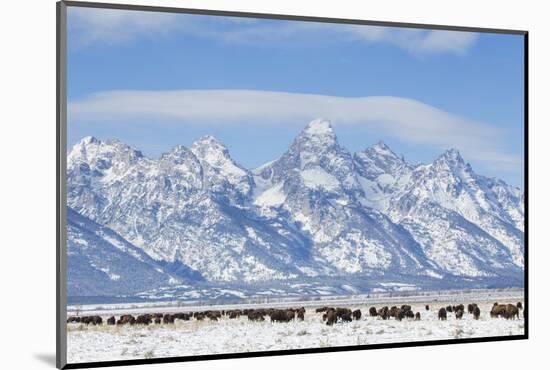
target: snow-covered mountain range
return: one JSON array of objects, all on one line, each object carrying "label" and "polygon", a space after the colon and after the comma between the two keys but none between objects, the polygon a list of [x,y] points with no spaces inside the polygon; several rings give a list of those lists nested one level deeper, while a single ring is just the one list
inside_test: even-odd
[{"label": "snow-covered mountain range", "polygon": [[101,141],[90,136],[83,139],[68,152],[68,194],[69,296],[131,294],[158,289],[199,286],[239,286],[249,291],[255,287],[312,285],[328,288],[345,286],[356,292],[406,284],[418,287],[475,286],[515,286],[523,284],[524,228],[523,192],[499,180],[476,174],[456,149],[449,149],[432,163],[413,166],[381,142],[354,155],[340,145],[329,122],[318,119],[309,123],[280,158],[253,170],[246,169],[233,160],[224,144],[211,136],[202,137],[189,148],[177,146],[157,159],[147,158],[137,150],[117,140]]}]

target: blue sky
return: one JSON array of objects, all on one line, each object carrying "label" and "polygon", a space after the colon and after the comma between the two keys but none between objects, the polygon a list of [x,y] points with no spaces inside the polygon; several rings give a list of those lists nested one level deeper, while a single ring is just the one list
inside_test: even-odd
[{"label": "blue sky", "polygon": [[178,144],[189,146],[203,134],[212,134],[225,142],[236,161],[247,167],[254,167],[278,157],[288,148],[294,137],[310,120],[320,117],[330,119],[341,144],[354,152],[382,140],[411,162],[429,162],[447,148],[457,147],[478,173],[498,177],[523,189],[523,37],[519,36],[302,22],[79,8],[69,8],[68,26],[69,34],[68,51],[69,147],[87,134],[103,138],[115,137],[154,157]]}]

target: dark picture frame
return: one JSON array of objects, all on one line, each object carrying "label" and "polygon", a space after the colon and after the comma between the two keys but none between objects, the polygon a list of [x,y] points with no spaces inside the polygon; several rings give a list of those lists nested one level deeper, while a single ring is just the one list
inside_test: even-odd
[{"label": "dark picture frame", "polygon": [[[56,351],[57,367],[66,369],[179,362],[303,354],[411,347],[504,341],[529,339],[529,333],[529,272],[528,254],[529,248],[529,178],[528,113],[529,109],[528,88],[529,58],[528,51],[528,31],[522,30],[451,26],[446,25],[405,23],[290,15],[196,9],[73,1],[59,1],[57,5],[57,63],[56,67],[57,79],[56,119],[57,123],[56,162],[57,173],[56,196],[56,233],[57,237],[56,256],[57,313],[56,318]],[[67,7],[74,7],[176,13],[285,20],[361,25],[380,26],[457,31],[470,31],[480,33],[510,34],[523,36],[524,44],[524,170],[525,243],[524,288],[525,311],[524,334],[498,337],[486,337],[462,339],[450,339],[401,343],[392,343],[350,346],[237,353],[127,360],[106,361],[82,363],[67,363],[67,344],[66,329],[67,307],[67,178]]]}]

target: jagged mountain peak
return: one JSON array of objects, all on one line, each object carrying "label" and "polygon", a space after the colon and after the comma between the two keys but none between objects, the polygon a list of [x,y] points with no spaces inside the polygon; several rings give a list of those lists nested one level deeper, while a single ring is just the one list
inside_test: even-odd
[{"label": "jagged mountain peak", "polygon": [[337,138],[333,130],[330,121],[319,118],[310,122],[300,133],[295,140],[295,144],[299,143],[302,149],[310,148],[311,149],[318,149],[336,147],[338,146]]},{"label": "jagged mountain peak", "polygon": [[79,152],[85,154],[89,148],[97,147],[102,145],[103,143],[101,140],[93,136],[86,136],[72,146],[69,150],[69,154],[74,154]]},{"label": "jagged mountain peak", "polygon": [[[458,150],[450,149],[429,165],[411,166],[382,141],[352,156],[347,149],[339,144],[330,122],[316,118],[303,128],[286,152],[274,161],[259,167],[252,173],[233,160],[223,142],[210,135],[203,136],[188,147],[178,145],[159,159],[128,160],[128,155],[116,145],[90,137],[82,139],[85,155],[68,170],[69,204],[83,215],[108,228],[155,259],[166,261],[179,261],[204,274],[206,280],[229,281],[267,281],[299,277],[357,274],[366,279],[395,274],[409,274],[422,283],[428,271],[443,283],[445,274],[475,277],[509,277],[521,271],[523,241],[521,228],[512,226],[523,224],[522,193],[496,180],[485,180],[468,169]],[[91,156],[94,149],[101,155]]]},{"label": "jagged mountain peak", "polygon": [[404,159],[398,155],[384,142],[380,140],[375,144],[367,148],[364,152],[368,153],[372,157],[383,157],[392,159],[404,162]]},{"label": "jagged mountain peak", "polygon": [[380,140],[371,147],[377,150],[392,152],[390,148],[384,141]]},{"label": "jagged mountain peak", "polygon": [[110,139],[102,140],[94,136],[86,136],[74,145],[71,151],[75,150],[88,150],[91,152],[97,150],[101,150],[102,152],[117,151],[129,151],[137,153],[142,153],[128,144],[121,141],[117,139]]},{"label": "jagged mountain peak", "polygon": [[104,167],[108,165],[105,161],[110,162],[115,159],[125,162],[132,162],[140,159],[144,157],[142,152],[116,139],[104,140],[100,140],[93,136],[85,137],[73,146],[68,154],[67,158],[69,167],[73,164],[81,162],[95,162],[100,167]]},{"label": "jagged mountain peak", "polygon": [[187,153],[191,150],[190,149],[182,145],[177,145],[172,148],[169,153],[174,154],[182,154]]},{"label": "jagged mountain peak", "polygon": [[307,188],[311,187],[318,188],[313,184],[330,183],[328,187],[334,190],[339,187],[339,182],[346,182],[348,187],[354,182],[352,178],[353,163],[350,153],[338,143],[336,136],[329,121],[319,118],[311,121],[295,138],[289,149],[278,159],[257,168],[254,172],[264,180],[270,180],[273,184],[283,182],[297,186],[305,184]]},{"label": "jagged mountain peak", "polygon": [[203,135],[193,143],[193,146],[214,146],[226,148],[223,142],[215,137],[211,135]]},{"label": "jagged mountain peak", "polygon": [[99,139],[93,136],[86,136],[80,140],[79,144],[84,145],[97,144],[101,142]]},{"label": "jagged mountain peak", "polygon": [[334,135],[334,133],[330,121],[326,120],[322,118],[318,118],[313,120],[304,128],[303,132],[310,135]]},{"label": "jagged mountain peak", "polygon": [[246,175],[247,171],[236,163],[231,157],[228,149],[223,142],[210,135],[205,135],[193,143],[191,147],[191,151],[202,163],[206,163],[208,166],[219,169],[221,171],[234,176],[242,176]]},{"label": "jagged mountain peak", "polygon": [[451,167],[465,166],[466,164],[461,154],[458,149],[452,148],[451,148],[447,150],[437,158],[433,163],[442,164],[444,163]]},{"label": "jagged mountain peak", "polygon": [[[396,154],[387,144],[380,140],[379,142],[362,151],[354,153],[354,160],[359,174],[371,180],[375,180],[381,175],[402,175],[406,172],[412,170],[412,166],[406,162],[404,158]],[[388,180],[387,178],[382,180],[386,183]]]},{"label": "jagged mountain peak", "polygon": [[201,164],[205,181],[209,190],[223,198],[229,197],[232,203],[240,203],[244,201],[244,197],[251,192],[253,185],[253,181],[252,176],[249,171],[235,162],[230,155],[229,151],[223,142],[210,135],[205,135],[193,143],[191,147],[191,151]]},{"label": "jagged mountain peak", "polygon": [[169,161],[177,163],[182,163],[188,160],[194,161],[198,161],[197,159],[190,149],[182,145],[176,145],[168,152],[161,155],[160,160],[163,161]]},{"label": "jagged mountain peak", "polygon": [[193,143],[191,147],[191,151],[198,157],[207,161],[215,159],[221,156],[224,157],[229,157],[229,152],[227,148],[224,143],[213,136],[209,135],[205,135],[200,138]]},{"label": "jagged mountain peak", "polygon": [[86,136],[73,146],[73,148],[89,148],[98,147],[111,148],[126,149],[130,149],[139,152],[139,151],[133,148],[129,145],[117,139],[112,139],[102,140],[94,136]]}]

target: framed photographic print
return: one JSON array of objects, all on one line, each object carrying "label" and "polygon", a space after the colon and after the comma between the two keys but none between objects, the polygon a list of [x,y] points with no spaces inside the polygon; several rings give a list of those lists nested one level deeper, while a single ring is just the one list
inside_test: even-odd
[{"label": "framed photographic print", "polygon": [[373,21],[65,1],[58,3],[57,282],[57,367],[72,368],[473,342],[524,339],[528,336],[527,223],[527,31],[393,23]]}]

